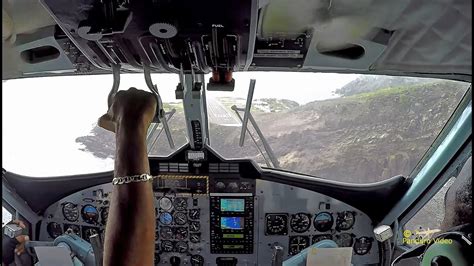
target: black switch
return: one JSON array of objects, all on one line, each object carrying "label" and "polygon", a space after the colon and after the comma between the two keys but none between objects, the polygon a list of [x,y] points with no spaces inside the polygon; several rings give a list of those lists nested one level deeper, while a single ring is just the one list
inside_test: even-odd
[{"label": "black switch", "polygon": [[180,258],[176,256],[172,256],[170,259],[171,266],[179,266],[180,264]]},{"label": "black switch", "polygon": [[193,206],[198,206],[198,199],[196,198],[194,199],[193,200]]}]

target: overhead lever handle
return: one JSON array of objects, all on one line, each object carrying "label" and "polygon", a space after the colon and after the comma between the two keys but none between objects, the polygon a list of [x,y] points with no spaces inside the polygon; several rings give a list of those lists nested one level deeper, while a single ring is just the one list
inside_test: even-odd
[{"label": "overhead lever handle", "polygon": [[111,91],[109,92],[108,99],[108,107],[110,107],[112,105],[113,101],[115,95],[118,91],[120,83],[120,73],[121,65],[119,64],[112,64],[113,78],[113,83]]},{"label": "overhead lever handle", "polygon": [[171,135],[171,132],[169,128],[165,114],[165,112],[163,109],[163,105],[162,100],[157,87],[152,81],[151,79],[151,75],[149,66],[144,65],[143,67],[144,71],[144,75],[146,84],[149,89],[155,96],[157,100],[157,108],[155,117],[153,121],[153,122],[158,123],[162,123],[163,127],[164,130],[168,140],[170,148],[173,149],[175,148],[175,145]]}]

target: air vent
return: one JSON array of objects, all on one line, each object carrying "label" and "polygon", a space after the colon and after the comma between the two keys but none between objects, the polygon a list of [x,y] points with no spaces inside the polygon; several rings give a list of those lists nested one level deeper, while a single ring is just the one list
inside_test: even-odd
[{"label": "air vent", "polygon": [[44,62],[56,59],[60,56],[60,53],[58,49],[52,46],[41,46],[35,48],[29,49],[21,52],[21,57],[24,62],[31,64],[35,64]]},{"label": "air vent", "polygon": [[238,173],[239,171],[239,165],[236,163],[213,163],[209,164],[209,172],[212,173]]},{"label": "air vent", "polygon": [[324,52],[320,51],[319,47],[317,47],[318,51],[322,54],[329,56],[337,57],[347,59],[355,60],[361,58],[365,53],[365,51],[363,47],[358,45],[353,44],[349,44],[348,47],[341,49],[337,50],[325,51]]}]

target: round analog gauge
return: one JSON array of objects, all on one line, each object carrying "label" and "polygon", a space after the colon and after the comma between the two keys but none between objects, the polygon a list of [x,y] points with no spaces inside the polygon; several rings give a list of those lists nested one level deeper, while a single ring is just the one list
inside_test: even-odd
[{"label": "round analog gauge", "polygon": [[362,237],[355,239],[354,248],[354,252],[359,255],[363,255],[367,254],[370,250],[372,246],[373,238],[363,236],[365,237]]},{"label": "round analog gauge", "polygon": [[342,233],[340,234],[335,236],[334,239],[334,240],[339,247],[351,247],[353,243],[353,235],[348,233]]},{"label": "round analog gauge", "polygon": [[191,221],[189,227],[190,231],[193,232],[198,232],[200,229],[200,223],[197,221]]},{"label": "round analog gauge", "polygon": [[79,211],[76,204],[70,203],[72,202],[68,202],[63,205],[62,212],[65,219],[71,222],[74,222],[78,220],[79,215]]},{"label": "round analog gauge", "polygon": [[313,245],[314,244],[320,241],[328,239],[328,240],[332,240],[332,235],[328,234],[325,234],[321,235],[317,235],[313,236],[312,241]]},{"label": "round analog gauge", "polygon": [[61,225],[55,222],[51,222],[47,224],[47,231],[49,235],[51,238],[55,238],[63,234],[63,229],[62,231]]},{"label": "round analog gauge", "polygon": [[103,207],[101,210],[101,223],[104,225],[106,225],[107,220],[108,216],[108,211],[109,211],[108,207]]},{"label": "round analog gauge", "polygon": [[167,197],[162,197],[159,201],[159,207],[162,209],[166,211],[170,210],[172,207],[172,203],[171,199],[170,199]]},{"label": "round analog gauge", "polygon": [[80,227],[78,225],[70,224],[65,224],[64,227],[64,231],[67,232],[68,232],[68,231],[73,233],[79,236],[81,236]]},{"label": "round analog gauge", "polygon": [[289,254],[291,255],[295,255],[299,253],[310,245],[309,238],[308,236],[294,236],[289,238]]},{"label": "round analog gauge", "polygon": [[201,239],[201,237],[200,233],[191,233],[190,236],[190,241],[193,243],[199,243]]},{"label": "round analog gauge", "polygon": [[183,240],[187,238],[188,234],[188,229],[185,227],[176,227],[175,230],[175,238],[179,240]]},{"label": "round analog gauge", "polygon": [[179,225],[183,225],[187,223],[187,218],[186,213],[182,212],[177,212],[174,214],[174,218],[175,224]]},{"label": "round analog gauge", "polygon": [[192,209],[190,210],[189,211],[189,218],[193,220],[199,220],[200,216],[200,209]]},{"label": "round analog gauge", "polygon": [[88,241],[90,240],[90,236],[95,235],[93,234],[98,234],[99,233],[97,228],[87,227],[83,227],[83,238],[87,241]]},{"label": "round analog gauge", "polygon": [[99,218],[99,213],[96,207],[93,206],[89,204],[88,204],[84,206],[81,211],[81,215],[84,221],[87,223],[93,224],[97,222]]},{"label": "round analog gauge", "polygon": [[172,215],[171,214],[167,212],[164,212],[160,214],[159,219],[160,223],[167,225],[170,225],[172,223],[173,219]]},{"label": "round analog gauge", "polygon": [[331,229],[334,222],[333,218],[331,214],[327,212],[322,212],[318,214],[317,214],[314,219],[314,225],[316,230],[322,232],[328,231]]},{"label": "round analog gauge", "polygon": [[311,218],[309,214],[303,213],[298,213],[291,216],[290,225],[291,229],[295,232],[300,233],[302,233],[306,231],[310,228],[311,222]]},{"label": "round analog gauge", "polygon": [[179,241],[177,242],[176,242],[175,246],[175,250],[180,253],[184,253],[188,251],[188,247],[189,248],[187,243],[183,241]]},{"label": "round analog gauge", "polygon": [[200,255],[194,254],[196,255],[192,255],[190,261],[192,266],[203,266],[204,264],[204,258]]},{"label": "round analog gauge", "polygon": [[172,242],[168,240],[166,240],[161,242],[161,250],[164,252],[172,252],[174,247]]},{"label": "round analog gauge", "polygon": [[354,225],[355,221],[355,213],[351,211],[343,211],[345,212],[338,213],[336,221],[336,230],[349,230]]},{"label": "round analog gauge", "polygon": [[187,207],[187,198],[177,197],[174,201],[174,208],[179,211],[184,211]]},{"label": "round analog gauge", "polygon": [[167,226],[164,226],[160,228],[160,235],[162,239],[171,239],[174,235],[174,233],[171,227]]},{"label": "round analog gauge", "polygon": [[286,214],[267,214],[266,217],[265,230],[265,234],[268,235],[287,235],[288,233],[288,215]]}]

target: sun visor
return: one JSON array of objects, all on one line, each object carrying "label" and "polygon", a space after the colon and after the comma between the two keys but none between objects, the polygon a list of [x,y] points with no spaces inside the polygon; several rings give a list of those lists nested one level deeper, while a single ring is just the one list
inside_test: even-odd
[{"label": "sun visor", "polygon": [[[437,1],[434,5],[433,1],[412,1],[400,15],[397,21],[403,21],[403,24],[393,25],[396,30],[391,40],[388,48],[380,59],[374,64],[374,69],[381,69],[393,71],[398,71],[428,73],[454,73],[472,75],[472,1]],[[426,6],[432,7],[427,10]]]}]

